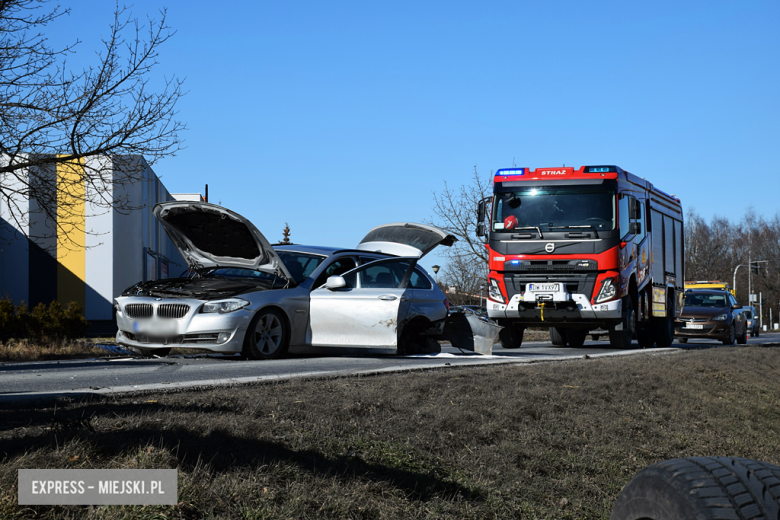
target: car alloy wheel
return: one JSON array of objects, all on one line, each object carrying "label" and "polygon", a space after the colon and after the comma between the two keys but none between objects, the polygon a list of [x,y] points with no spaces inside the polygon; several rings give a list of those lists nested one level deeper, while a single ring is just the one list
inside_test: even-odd
[{"label": "car alloy wheel", "polygon": [[287,352],[287,339],[286,327],[283,319],[279,312],[272,309],[264,311],[260,311],[253,319],[248,330],[244,348],[244,354],[251,359],[273,359],[281,357]]}]

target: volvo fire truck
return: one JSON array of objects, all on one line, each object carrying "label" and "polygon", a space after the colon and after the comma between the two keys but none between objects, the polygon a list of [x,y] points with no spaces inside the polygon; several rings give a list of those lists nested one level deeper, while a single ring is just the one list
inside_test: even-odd
[{"label": "volvo fire truck", "polygon": [[500,338],[503,348],[521,347],[524,330],[528,327],[549,327],[553,340],[573,347],[582,346],[590,330],[599,329],[607,330],[611,346],[630,349],[634,338],[641,347],[672,345],[674,316],[682,306],[684,292],[683,213],[679,199],[656,188],[649,182],[614,165],[580,167],[500,169],[495,174],[493,195],[479,202],[477,234],[485,239],[489,257],[487,310],[490,317],[503,327]]}]

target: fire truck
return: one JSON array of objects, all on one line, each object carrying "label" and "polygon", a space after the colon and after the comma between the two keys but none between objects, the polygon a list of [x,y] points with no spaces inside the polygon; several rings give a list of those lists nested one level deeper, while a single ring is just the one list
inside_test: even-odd
[{"label": "fire truck", "polygon": [[618,348],[631,348],[634,337],[640,347],[667,347],[672,345],[674,316],[682,307],[684,292],[684,256],[683,213],[679,199],[656,188],[649,182],[614,165],[580,167],[500,169],[495,173],[493,195],[479,202],[477,234],[485,239],[489,262],[487,311],[490,317],[503,327],[499,338],[504,348],[521,347],[524,330],[528,327],[548,327],[555,343],[577,347],[583,344],[590,330],[599,329],[607,330],[611,346]]}]

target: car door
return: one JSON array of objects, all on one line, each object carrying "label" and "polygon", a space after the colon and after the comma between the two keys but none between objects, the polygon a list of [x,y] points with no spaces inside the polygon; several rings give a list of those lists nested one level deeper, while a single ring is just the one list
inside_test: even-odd
[{"label": "car door", "polygon": [[414,259],[404,258],[394,258],[375,261],[357,268],[343,275],[347,287],[335,289],[324,287],[314,289],[310,294],[310,344],[314,346],[331,346],[365,348],[381,348],[396,349],[398,324],[408,314],[409,296],[407,286],[409,272],[415,263]]}]

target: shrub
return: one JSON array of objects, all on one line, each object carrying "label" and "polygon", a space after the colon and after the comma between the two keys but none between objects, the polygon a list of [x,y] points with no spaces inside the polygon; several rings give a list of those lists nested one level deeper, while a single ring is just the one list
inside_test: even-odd
[{"label": "shrub", "polygon": [[77,302],[69,302],[65,308],[56,300],[47,305],[40,303],[29,312],[27,304],[23,301],[15,307],[8,297],[0,301],[0,340],[5,341],[11,338],[21,339],[26,338],[40,339],[45,337],[54,339],[83,337],[88,324],[83,315],[83,310]]}]

